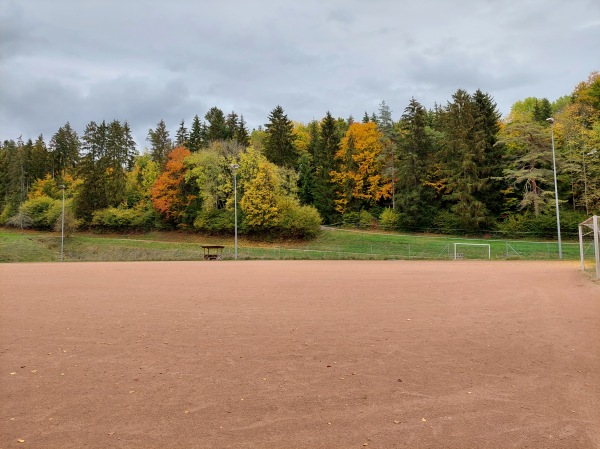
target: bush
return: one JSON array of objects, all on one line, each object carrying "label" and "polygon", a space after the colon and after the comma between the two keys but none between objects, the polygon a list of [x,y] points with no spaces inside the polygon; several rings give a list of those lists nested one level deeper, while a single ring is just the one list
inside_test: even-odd
[{"label": "bush", "polygon": [[284,210],[280,218],[278,230],[282,237],[305,239],[311,239],[317,237],[320,231],[321,218],[317,210],[312,206],[300,206],[296,204],[290,204]]},{"label": "bush", "polygon": [[146,205],[142,204],[138,207],[133,208],[111,207],[94,212],[92,218],[91,227],[99,229],[112,230],[149,230],[153,228],[157,218],[156,211]]},{"label": "bush", "polygon": [[359,213],[357,212],[347,212],[342,215],[342,220],[344,225],[349,225],[353,227],[358,227],[359,221]]},{"label": "bush", "polygon": [[377,228],[378,223],[377,220],[372,214],[365,210],[361,210],[359,214],[358,227],[362,229],[373,228]]},{"label": "bush", "polygon": [[6,204],[0,214],[0,225],[4,225],[7,224],[8,220],[14,215],[16,209],[10,204]]},{"label": "bush", "polygon": [[21,210],[17,214],[11,217],[4,222],[8,226],[23,229],[27,229],[32,227],[34,223],[32,218],[25,214]]},{"label": "bush", "polygon": [[[214,209],[209,211],[201,211],[197,216],[193,224],[194,228],[199,231],[211,234],[221,234],[225,233],[230,234],[234,232],[235,224],[235,217],[234,212],[226,209]],[[243,222],[238,211],[238,224]]]},{"label": "bush", "polygon": [[62,211],[62,204],[61,200],[56,200],[46,196],[39,196],[26,201],[19,207],[19,212],[26,216],[30,217],[33,221],[33,227],[37,229],[42,229],[49,230],[53,229],[54,224],[61,215]]},{"label": "bush", "polygon": [[394,230],[397,228],[399,221],[399,214],[388,208],[383,211],[380,216],[380,223],[384,230]]},{"label": "bush", "polygon": [[[73,235],[80,225],[80,221],[76,217],[72,207],[65,207],[64,226],[64,233],[66,237]],[[54,225],[54,231],[58,232],[62,232],[63,228],[62,217],[62,213],[57,219]]]},{"label": "bush", "polygon": [[[499,230],[504,236],[512,238],[534,237],[545,238],[555,238],[557,233],[557,223],[555,214],[551,213],[543,213],[536,217],[532,212],[527,212],[520,214],[512,215],[498,225]],[[586,219],[586,215],[580,212],[568,211],[560,211],[561,230],[561,234],[574,236],[578,234],[578,224]]]},{"label": "bush", "polygon": [[437,232],[444,234],[460,234],[465,231],[461,228],[461,224],[459,218],[453,213],[449,211],[441,211],[435,218],[433,222],[434,230]]}]

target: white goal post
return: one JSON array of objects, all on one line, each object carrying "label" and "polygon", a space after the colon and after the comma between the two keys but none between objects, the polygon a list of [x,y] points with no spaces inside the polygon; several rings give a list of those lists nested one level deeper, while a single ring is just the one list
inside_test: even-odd
[{"label": "white goal post", "polygon": [[491,249],[490,244],[486,244],[464,243],[460,242],[458,243],[454,243],[454,259],[462,258],[463,256],[462,254],[457,251],[457,247],[460,246],[470,246],[487,247],[488,259],[491,259]]},{"label": "white goal post", "polygon": [[592,245],[595,264],[595,268],[596,278],[600,278],[600,246],[599,239],[600,241],[599,216],[593,216],[579,224],[579,240],[580,248],[581,270],[585,272],[585,255],[586,249],[584,243],[584,237],[590,234],[593,234],[593,240],[590,246]]}]

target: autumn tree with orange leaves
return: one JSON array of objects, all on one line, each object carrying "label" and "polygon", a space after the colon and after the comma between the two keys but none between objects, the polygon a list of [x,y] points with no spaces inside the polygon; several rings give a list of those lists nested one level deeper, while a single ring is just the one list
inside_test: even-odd
[{"label": "autumn tree with orange leaves", "polygon": [[176,223],[184,227],[195,218],[191,210],[190,210],[198,197],[195,192],[194,184],[186,182],[185,175],[188,168],[185,163],[186,157],[190,156],[191,152],[186,147],[178,147],[169,152],[165,170],[157,180],[151,190],[152,203],[155,209],[170,223],[174,224]]},{"label": "autumn tree with orange leaves", "polygon": [[381,144],[382,136],[375,123],[353,123],[341,140],[340,147],[335,156],[340,168],[330,173],[332,181],[337,187],[336,210],[341,213],[352,211],[359,211],[363,208],[370,208],[382,200],[390,198],[391,194],[391,180],[383,175],[384,160],[382,156],[382,149]]}]

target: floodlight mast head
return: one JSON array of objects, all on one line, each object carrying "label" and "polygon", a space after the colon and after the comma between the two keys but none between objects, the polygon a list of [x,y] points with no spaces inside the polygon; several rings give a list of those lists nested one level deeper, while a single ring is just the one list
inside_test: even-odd
[{"label": "floodlight mast head", "polygon": [[545,120],[552,125],[553,125],[555,120],[553,119],[555,118],[550,117]]}]

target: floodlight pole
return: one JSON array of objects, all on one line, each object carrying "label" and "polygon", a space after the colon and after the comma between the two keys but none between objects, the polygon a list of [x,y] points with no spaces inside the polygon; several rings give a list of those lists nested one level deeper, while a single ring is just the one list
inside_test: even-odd
[{"label": "floodlight pole", "polygon": [[230,164],[231,169],[233,170],[234,180],[234,231],[235,235],[234,246],[234,257],[236,261],[238,257],[238,232],[237,209],[237,170],[240,166],[237,164]]},{"label": "floodlight pole", "polygon": [[557,227],[558,241],[559,259],[562,259],[562,254],[561,233],[560,226],[559,203],[557,181],[556,160],[555,155],[554,132],[554,118],[551,117],[546,119],[550,124],[551,128],[552,153],[553,163],[554,181],[555,195],[556,209]]},{"label": "floodlight pole", "polygon": [[64,261],[64,233],[65,211],[65,185],[61,185],[62,191],[62,205],[61,226],[61,262]]}]

